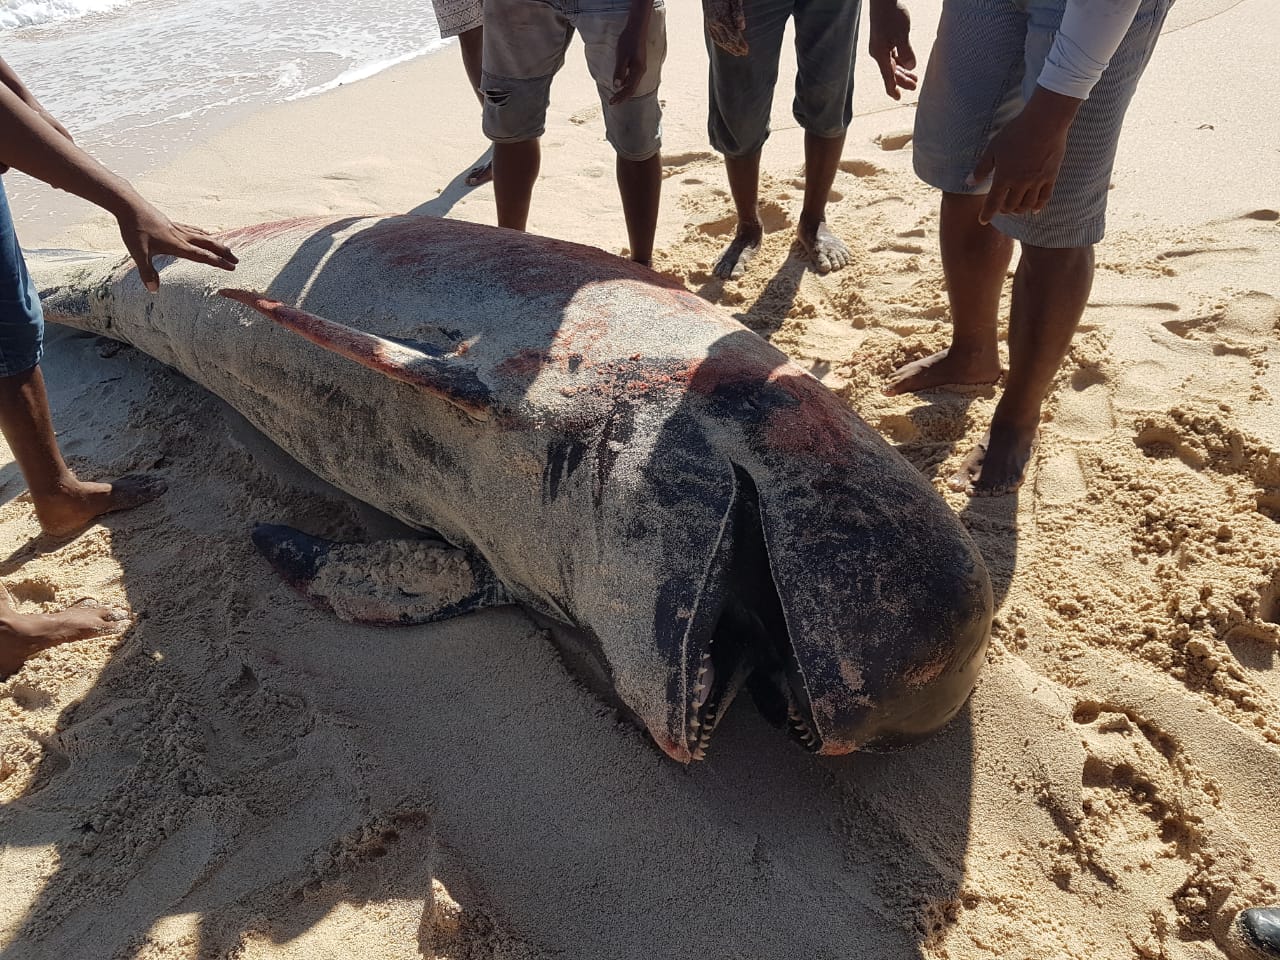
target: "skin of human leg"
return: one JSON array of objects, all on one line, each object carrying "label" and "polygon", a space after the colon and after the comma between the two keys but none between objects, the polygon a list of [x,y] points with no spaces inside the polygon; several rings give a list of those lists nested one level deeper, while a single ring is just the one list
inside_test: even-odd
[{"label": "skin of human leg", "polygon": [[1001,372],[997,344],[997,326],[1000,298],[1015,242],[992,226],[981,224],[978,218],[984,196],[944,193],[940,213],[940,249],[953,326],[952,343],[947,349],[903,366],[891,376],[883,391],[889,396],[947,385],[994,383]]},{"label": "skin of human leg", "polygon": [[1088,300],[1094,273],[1094,246],[1054,249],[1023,244],[1022,256],[1014,278],[1011,305],[1009,344],[1009,369],[1004,390],[992,419],[989,442],[974,487],[975,491],[999,493],[1015,488],[1021,481],[1034,444],[1043,403],[1053,379],[1065,357]]},{"label": "skin of human leg", "polygon": [[483,104],[483,95],[480,91],[481,79],[483,44],[483,27],[476,27],[459,35],[459,43],[464,67],[472,88],[481,104]]},{"label": "skin of human leg", "polygon": [[[483,46],[483,27],[476,27],[459,35],[459,41],[464,67],[470,83],[479,101],[483,105],[483,95],[480,90]],[[467,174],[466,184],[476,186],[492,181],[492,160],[476,167]]]},{"label": "skin of human leg", "polygon": [[540,170],[540,140],[533,140],[494,144],[493,170],[494,176],[494,189],[499,226],[522,231],[526,230],[533,189]]},{"label": "skin of human leg", "polygon": [[616,161],[616,174],[629,240],[632,260],[647,266],[651,261],[659,209],[662,179],[661,155],[656,153],[645,160],[637,161],[618,157]]},{"label": "skin of human leg", "polygon": [[37,517],[46,533],[62,536],[72,533],[104,513],[134,506],[152,499],[164,491],[166,484],[158,478],[139,476],[124,477],[109,484],[80,481],[64,462],[57,444],[42,373],[37,366],[20,374],[0,378],[0,427],[29,488]]},{"label": "skin of human leg", "polygon": [[129,624],[126,611],[94,605],[78,605],[52,614],[19,614],[6,591],[0,586],[0,680],[4,680],[19,670],[25,661],[40,651],[56,645],[120,630]]},{"label": "skin of human leg", "polygon": [[739,157],[725,156],[726,172],[737,215],[737,225],[734,239],[722,254],[714,269],[715,275],[723,279],[732,279],[740,277],[760,245],[763,233],[758,206],[758,188],[760,164],[762,151],[758,151]]},{"label": "skin of human leg", "polygon": [[797,240],[818,269],[823,273],[842,268],[850,262],[851,254],[846,244],[829,231],[825,222],[825,211],[845,142],[844,132],[836,137],[825,138],[806,131],[805,140],[805,167],[806,177],[804,202],[797,229]]}]

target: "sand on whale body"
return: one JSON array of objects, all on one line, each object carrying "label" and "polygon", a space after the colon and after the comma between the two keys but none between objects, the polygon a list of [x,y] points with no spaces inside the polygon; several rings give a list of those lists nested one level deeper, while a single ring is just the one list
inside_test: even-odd
[{"label": "sand on whale body", "polygon": [[[1279,80],[1263,69],[1280,14],[1262,0],[1178,4],[1131,112],[1090,309],[1055,386],[1028,482],[1018,497],[972,501],[944,492],[988,559],[999,607],[987,670],[969,707],[945,733],[911,752],[814,762],[742,702],[729,712],[706,763],[681,770],[572,680],[535,624],[511,608],[399,631],[349,626],[306,604],[273,576],[247,539],[254,520],[284,522],[339,539],[395,537],[403,528],[307,475],[213,397],[138,353],[53,329],[45,366],[65,453],[86,474],[155,468],[171,481],[163,501],[107,519],[68,544],[43,544],[11,458],[0,465],[1,577],[24,610],[51,609],[87,595],[132,606],[140,619],[122,639],[77,642],[42,655],[0,687],[0,942],[11,957],[531,957],[1222,958],[1225,922],[1237,906],[1280,898],[1280,363],[1280,189],[1273,136]],[[664,195],[657,268],[730,311],[822,378],[938,485],[984,430],[999,392],[989,388],[886,399],[878,389],[892,367],[947,344],[945,293],[937,257],[936,198],[910,174],[910,108],[883,100],[868,60],[859,66],[858,110],[828,218],[855,246],[852,267],[822,278],[788,252],[801,194],[801,133],[789,128],[789,84],[781,85],[761,190],[769,236],[747,279],[722,286],[708,271],[734,224],[719,161],[705,149],[703,74],[694,6],[671,8]],[[417,208],[492,223],[491,194],[450,186],[480,148],[459,65],[449,54],[247,120],[143,183],[181,219],[223,228],[286,216],[352,214]],[[617,250],[623,233],[594,95],[573,55],[556,89],[531,227]],[[60,237],[23,237],[29,245],[112,249],[113,227],[96,216]],[[441,90],[444,119],[409,123],[424,89]],[[1247,84],[1217,83],[1226,43]],[[937,4],[913,11],[922,55]]]}]

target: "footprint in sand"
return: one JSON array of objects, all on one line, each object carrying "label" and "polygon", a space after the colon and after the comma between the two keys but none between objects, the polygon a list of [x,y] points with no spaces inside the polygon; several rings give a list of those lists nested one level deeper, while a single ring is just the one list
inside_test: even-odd
[{"label": "footprint in sand", "polygon": [[1135,439],[1136,444],[1146,456],[1155,459],[1164,459],[1177,458],[1190,468],[1198,471],[1205,467],[1206,461],[1202,453],[1187,443],[1174,427],[1150,421],[1142,425]]},{"label": "footprint in sand", "polygon": [[576,125],[584,125],[595,120],[601,116],[601,107],[597,104],[593,104],[582,109],[576,112],[569,117],[569,121]]},{"label": "footprint in sand", "polygon": [[1258,255],[1258,248],[1249,246],[1224,246],[1198,245],[1188,247],[1171,249],[1158,254],[1154,260],[1157,265],[1164,266],[1167,272],[1178,275],[1212,269],[1226,262],[1235,262]]},{"label": "footprint in sand", "polygon": [[1075,708],[1072,721],[1084,747],[1086,759],[1081,774],[1081,806],[1083,818],[1074,831],[1077,852],[1084,865],[1109,886],[1137,886],[1139,878],[1162,878],[1161,887],[1171,892],[1181,887],[1189,872],[1189,863],[1200,846],[1191,809],[1204,799],[1187,796],[1192,787],[1174,766],[1177,748],[1173,741],[1152,729],[1144,730],[1130,714],[1108,705],[1084,701]]},{"label": "footprint in sand", "polygon": [[1097,440],[1108,436],[1115,427],[1115,419],[1109,392],[1109,383],[1082,369],[1075,372],[1068,387],[1059,391],[1057,395],[1057,405],[1053,421],[1054,427],[1065,436],[1074,440]]},{"label": "footprint in sand", "polygon": [[882,134],[875,137],[873,142],[877,143],[883,151],[894,151],[903,149],[912,141],[914,132],[911,128]]},{"label": "footprint in sand", "polygon": [[841,171],[859,177],[870,177],[879,175],[887,172],[885,169],[870,161],[855,158],[840,161],[837,168]]},{"label": "footprint in sand", "polygon": [[1273,611],[1269,620],[1238,624],[1226,632],[1223,640],[1239,665],[1280,705],[1280,624],[1275,623],[1276,615]]},{"label": "footprint in sand", "polygon": [[1084,701],[1076,705],[1070,722],[1085,752],[1077,796],[1045,796],[1045,802],[1064,837],[1055,880],[1067,891],[1098,884],[1109,903],[1123,903],[1125,912],[1140,920],[1130,935],[1139,955],[1179,960],[1218,956],[1214,938],[1224,936],[1235,909],[1224,904],[1229,896],[1251,883],[1242,869],[1249,855],[1231,852],[1235,831],[1218,808],[1219,786],[1204,779],[1188,761],[1178,740],[1131,711],[1112,704]]},{"label": "footprint in sand", "polygon": [[1049,506],[1066,506],[1073,510],[1087,496],[1088,487],[1075,450],[1055,445],[1051,453],[1040,460],[1035,480],[1036,502]]}]

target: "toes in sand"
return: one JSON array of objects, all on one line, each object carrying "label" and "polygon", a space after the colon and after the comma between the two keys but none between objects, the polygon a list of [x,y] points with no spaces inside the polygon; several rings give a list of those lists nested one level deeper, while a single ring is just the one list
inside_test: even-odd
[{"label": "toes in sand", "polygon": [[762,228],[760,224],[749,224],[739,223],[733,240],[721,255],[713,270],[714,275],[723,280],[735,280],[741,278],[759,250],[762,239]]},{"label": "toes in sand", "polygon": [[47,614],[22,614],[17,611],[8,592],[0,586],[0,680],[6,679],[18,670],[27,659],[44,649],[61,644],[121,631],[130,624],[130,615],[127,610],[102,605],[91,599],[83,599],[59,612]]},{"label": "toes in sand", "polygon": [[1035,451],[1037,434],[1034,427],[1029,431],[992,427],[966,456],[958,469],[947,481],[947,486],[954,491],[981,497],[996,497],[1016,492],[1023,483],[1031,459]]},{"label": "toes in sand", "polygon": [[999,380],[1001,373],[998,359],[991,356],[970,358],[952,354],[950,350],[944,350],[905,364],[894,371],[883,388],[883,394],[890,396],[950,386],[981,386],[993,384]]},{"label": "toes in sand", "polygon": [[851,262],[852,256],[848,246],[831,232],[824,222],[819,222],[814,228],[809,228],[802,222],[797,233],[797,242],[804,253],[820,273],[826,273],[841,269]]}]

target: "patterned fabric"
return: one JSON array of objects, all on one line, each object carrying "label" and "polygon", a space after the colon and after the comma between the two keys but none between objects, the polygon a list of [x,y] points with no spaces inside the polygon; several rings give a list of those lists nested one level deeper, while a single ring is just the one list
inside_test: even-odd
[{"label": "patterned fabric", "polygon": [[438,23],[441,37],[447,38],[456,36],[483,25],[483,13],[482,0],[431,0]]},{"label": "patterned fabric", "polygon": [[0,183],[0,377],[14,376],[35,367],[41,358],[43,341],[43,315],[40,300],[33,281],[29,275],[18,243],[5,191]]},{"label": "patterned fabric", "polygon": [[[1066,0],[944,0],[937,38],[928,63],[917,111],[913,149],[915,170],[924,182],[950,193],[981,194],[989,190],[990,182],[971,187],[965,182],[993,137],[1022,110],[1035,88],[1065,10]],[[1082,103],[1069,133],[1064,161],[1050,201],[1039,214],[1000,215],[991,222],[1006,235],[1031,245],[1055,248],[1088,246],[1104,236],[1107,199],[1119,136],[1126,110],[1149,59],[1173,0],[1142,0],[1135,19],[1089,98]]]},{"label": "patterned fabric", "polygon": [[743,0],[703,0],[704,18],[708,35],[716,46],[733,56],[745,56],[750,51],[745,34],[746,27]]}]

